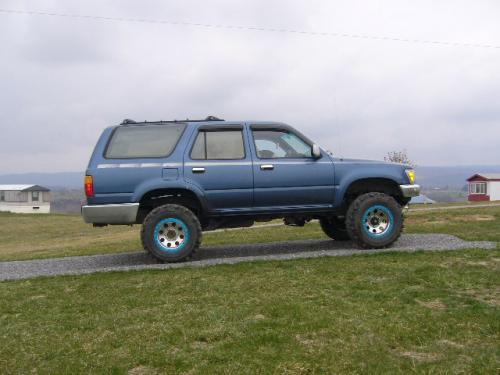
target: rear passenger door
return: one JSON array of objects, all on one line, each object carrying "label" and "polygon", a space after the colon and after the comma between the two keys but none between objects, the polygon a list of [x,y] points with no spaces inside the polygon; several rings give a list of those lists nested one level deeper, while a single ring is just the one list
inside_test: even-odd
[{"label": "rear passenger door", "polygon": [[243,212],[251,209],[253,201],[253,180],[251,156],[248,150],[248,141],[241,125],[205,125],[200,127],[194,133],[190,142],[190,147],[186,148],[184,173],[186,180],[199,186],[204,192],[207,199],[210,211],[218,214]]}]

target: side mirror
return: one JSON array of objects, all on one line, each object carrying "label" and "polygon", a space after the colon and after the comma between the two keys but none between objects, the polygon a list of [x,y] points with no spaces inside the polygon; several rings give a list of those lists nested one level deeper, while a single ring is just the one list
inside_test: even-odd
[{"label": "side mirror", "polygon": [[313,144],[312,149],[312,155],[315,159],[319,159],[321,156],[321,151],[319,145],[315,144]]}]

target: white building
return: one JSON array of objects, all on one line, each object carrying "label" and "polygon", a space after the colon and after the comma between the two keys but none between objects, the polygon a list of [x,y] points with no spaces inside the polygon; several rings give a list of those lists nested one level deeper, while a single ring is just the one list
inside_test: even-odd
[{"label": "white building", "polygon": [[50,190],[44,187],[37,185],[0,185],[0,211],[4,211],[16,213],[50,213]]},{"label": "white building", "polygon": [[500,200],[500,173],[477,173],[467,179],[469,186],[469,190],[468,201],[495,201]]}]

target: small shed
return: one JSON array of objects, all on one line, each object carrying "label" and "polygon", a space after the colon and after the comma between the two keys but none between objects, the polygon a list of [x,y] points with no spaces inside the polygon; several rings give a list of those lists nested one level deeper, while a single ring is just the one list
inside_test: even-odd
[{"label": "small shed", "polygon": [[468,201],[493,201],[500,200],[500,173],[477,173],[467,179],[468,183]]},{"label": "small shed", "polygon": [[18,213],[50,213],[50,205],[51,197],[49,189],[38,185],[0,185],[0,211]]}]

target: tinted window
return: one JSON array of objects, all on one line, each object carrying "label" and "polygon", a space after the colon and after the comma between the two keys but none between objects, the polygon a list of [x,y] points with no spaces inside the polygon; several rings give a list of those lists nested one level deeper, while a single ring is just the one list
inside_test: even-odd
[{"label": "tinted window", "polygon": [[199,132],[196,139],[191,152],[191,158],[194,159],[206,159],[205,138],[205,132]]},{"label": "tinted window", "polygon": [[166,125],[152,125],[130,126],[120,127],[116,129],[108,145],[105,156],[107,158],[132,158],[165,157],[171,154],[179,140],[185,127],[185,124],[170,124]]},{"label": "tinted window", "polygon": [[253,135],[258,158],[312,158],[312,147],[296,135],[285,130],[253,130]]},{"label": "tinted window", "polygon": [[233,130],[229,131],[199,131],[191,152],[191,158],[194,159],[222,160],[235,159],[241,159],[245,158],[245,155],[242,132],[239,130]]}]

